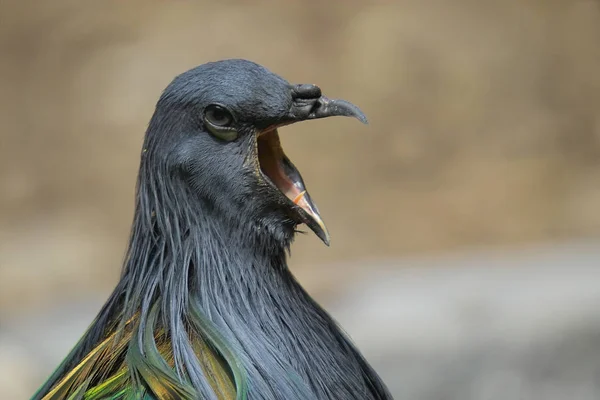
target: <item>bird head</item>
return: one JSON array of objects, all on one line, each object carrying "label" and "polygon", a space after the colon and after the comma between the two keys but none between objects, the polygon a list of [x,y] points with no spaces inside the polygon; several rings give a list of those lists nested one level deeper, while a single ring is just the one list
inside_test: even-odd
[{"label": "bird head", "polygon": [[334,116],[352,116],[367,124],[366,116],[355,105],[343,100],[330,99],[322,95],[320,88],[311,84],[292,84],[258,64],[244,60],[225,60],[201,65],[176,77],[165,90],[159,100],[148,130],[143,156],[152,163],[161,165],[168,170],[168,179],[177,178],[189,189],[188,193],[195,195],[233,219],[238,215],[251,215],[251,219],[275,235],[287,235],[283,230],[292,234],[297,224],[305,223],[325,244],[329,245],[329,234],[317,207],[309,194],[299,171],[284,153],[279,140],[278,128],[298,122]]}]

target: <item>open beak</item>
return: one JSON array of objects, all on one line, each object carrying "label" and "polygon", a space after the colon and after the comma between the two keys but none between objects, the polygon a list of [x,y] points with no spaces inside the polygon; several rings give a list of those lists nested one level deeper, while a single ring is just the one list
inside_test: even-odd
[{"label": "open beak", "polygon": [[296,212],[301,222],[305,223],[328,247],[330,240],[330,235],[316,205],[311,198],[299,172],[283,151],[279,138],[277,127],[283,126],[302,121],[337,116],[347,116],[354,117],[366,124],[368,120],[359,108],[351,103],[344,100],[329,99],[321,94],[320,89],[314,85],[297,85],[292,88],[293,103],[287,117],[278,123],[259,132],[257,139],[258,159],[263,176],[287,198]]}]

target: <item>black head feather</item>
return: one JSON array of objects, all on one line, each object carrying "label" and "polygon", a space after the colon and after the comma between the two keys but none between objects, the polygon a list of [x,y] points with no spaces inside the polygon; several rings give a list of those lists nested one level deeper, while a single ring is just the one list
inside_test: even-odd
[{"label": "black head feather", "polygon": [[[291,86],[282,78],[270,72],[260,65],[244,60],[227,60],[202,65],[180,75],[167,87],[157,104],[156,111],[150,123],[146,138],[141,169],[158,170],[158,174],[172,181],[163,184],[180,184],[183,180],[192,192],[188,194],[209,205],[228,219],[242,219],[251,226],[261,222],[283,241],[289,240],[295,225],[284,214],[276,212],[282,200],[269,194],[269,188],[257,173],[256,136],[260,130],[284,120],[292,104]],[[222,106],[233,118],[232,127],[238,135],[237,140],[227,142],[209,133],[204,118],[205,109],[212,105]],[[264,224],[265,214],[269,214],[269,225]]]}]

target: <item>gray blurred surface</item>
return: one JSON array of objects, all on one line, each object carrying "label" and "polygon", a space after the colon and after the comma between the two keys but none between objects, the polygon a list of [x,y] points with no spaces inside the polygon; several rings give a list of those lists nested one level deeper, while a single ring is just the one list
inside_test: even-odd
[{"label": "gray blurred surface", "polygon": [[[600,394],[600,241],[540,246],[512,252],[484,251],[440,257],[402,259],[386,262],[369,262],[337,267],[355,272],[357,268],[370,271],[360,281],[345,286],[338,296],[320,299],[355,340],[366,356],[380,372],[398,399],[443,400],[598,400]],[[10,381],[0,382],[3,400],[25,398],[42,382],[75,342],[100,307],[104,297],[98,293],[96,298],[52,307],[39,314],[7,320],[0,330],[0,377],[12,376]]]}]

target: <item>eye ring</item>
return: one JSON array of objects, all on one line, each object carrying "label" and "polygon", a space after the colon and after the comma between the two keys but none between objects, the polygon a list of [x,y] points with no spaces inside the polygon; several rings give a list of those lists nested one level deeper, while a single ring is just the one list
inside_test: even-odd
[{"label": "eye ring", "polygon": [[238,132],[233,126],[235,119],[229,110],[223,106],[216,104],[211,104],[206,107],[204,111],[204,121],[209,133],[218,138],[227,141],[234,141],[238,136]]}]

